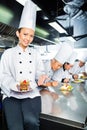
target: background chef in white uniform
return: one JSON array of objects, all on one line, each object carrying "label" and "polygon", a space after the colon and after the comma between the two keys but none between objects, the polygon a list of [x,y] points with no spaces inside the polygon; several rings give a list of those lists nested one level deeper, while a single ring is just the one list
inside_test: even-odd
[{"label": "background chef in white uniform", "polygon": [[85,56],[81,58],[77,58],[77,59],[74,64],[74,66],[68,71],[73,75],[74,73],[74,78],[77,79],[79,78],[79,74],[82,74],[83,76],[87,76],[87,73],[85,68],[85,64],[87,60],[87,56],[86,58]]},{"label": "background chef in white uniform", "polygon": [[52,81],[54,80],[51,80],[52,75],[53,77],[54,72],[55,72],[61,68],[63,66],[64,62],[66,62],[68,58],[69,60],[69,58],[73,51],[73,47],[68,43],[63,43],[65,44],[61,44],[61,46],[56,55],[53,59],[44,61],[45,71],[46,75],[47,74],[49,78],[48,80],[51,81],[51,85],[49,82],[47,82],[47,79],[45,85],[48,86],[57,86],[58,84],[56,80]]},{"label": "background chef in white uniform", "polygon": [[58,85],[58,81],[56,80],[52,80],[52,77],[54,73],[58,70],[60,70],[60,69],[64,63],[70,56],[73,50],[73,48],[70,44],[66,43],[64,44],[62,44],[56,55],[53,59],[44,61],[45,71],[45,72],[49,77],[50,78],[46,80],[44,84],[45,86],[49,86],[45,88],[40,90],[42,102],[42,112],[45,113],[50,113],[52,112],[52,108],[54,100],[58,99],[58,94],[54,91],[52,87],[57,87]]},{"label": "background chef in white uniform", "polygon": [[[1,68],[0,75],[0,83],[1,89],[3,93],[3,111],[5,114],[8,130],[39,130],[39,115],[41,111],[41,98],[38,87],[36,81],[37,80],[39,79],[40,75],[44,74],[44,68],[39,55],[37,51],[32,48],[31,49],[28,45],[33,41],[35,29],[36,19],[36,5],[30,0],[28,0],[25,4],[22,14],[21,19],[19,26],[19,28],[16,33],[17,36],[19,40],[18,44],[16,47],[5,50],[1,58],[0,67]],[[30,84],[30,86],[32,89],[31,91],[23,92],[18,91],[17,86],[18,85],[20,85],[20,81],[22,81],[23,80],[29,80]],[[42,84],[44,80],[44,76],[38,81],[38,85],[40,85]]]},{"label": "background chef in white uniform", "polygon": [[63,67],[62,67],[54,73],[53,77],[52,78],[52,79],[57,81],[60,82],[69,82],[72,78],[72,76],[69,72],[70,68],[72,68],[74,64],[74,63],[77,55],[78,54],[73,51],[71,55],[66,61],[63,65]]}]

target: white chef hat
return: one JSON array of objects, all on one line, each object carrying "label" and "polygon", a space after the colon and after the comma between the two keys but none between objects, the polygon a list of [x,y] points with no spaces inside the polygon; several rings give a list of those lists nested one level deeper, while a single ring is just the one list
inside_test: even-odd
[{"label": "white chef hat", "polygon": [[68,59],[67,62],[71,64],[72,65],[73,65],[77,57],[77,54],[74,50]]},{"label": "white chef hat", "polygon": [[79,57],[78,59],[83,62],[86,62],[87,61],[87,57],[83,56],[85,57]]},{"label": "white chef hat", "polygon": [[19,28],[23,28],[24,27],[29,28],[35,31],[36,21],[36,11],[37,7],[31,0],[27,0],[25,3],[22,13],[20,22],[19,27]]},{"label": "white chef hat", "polygon": [[68,61],[67,60],[70,56],[72,54],[73,48],[69,43],[65,43],[63,44],[62,44],[58,52],[54,58],[61,63],[64,64],[64,62]]}]

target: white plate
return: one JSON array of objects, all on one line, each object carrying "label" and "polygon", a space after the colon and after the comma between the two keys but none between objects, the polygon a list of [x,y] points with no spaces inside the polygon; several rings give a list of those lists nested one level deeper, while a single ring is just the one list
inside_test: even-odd
[{"label": "white plate", "polygon": [[20,93],[24,92],[27,92],[32,91],[32,88],[30,88],[27,90],[20,91],[17,87],[14,87],[10,89],[15,92],[22,92]]},{"label": "white plate", "polygon": [[87,80],[87,76],[82,76],[84,77],[80,77],[80,79]]},{"label": "white plate", "polygon": [[72,82],[77,83],[81,83],[85,81],[83,79],[79,79],[77,80],[72,80]]}]

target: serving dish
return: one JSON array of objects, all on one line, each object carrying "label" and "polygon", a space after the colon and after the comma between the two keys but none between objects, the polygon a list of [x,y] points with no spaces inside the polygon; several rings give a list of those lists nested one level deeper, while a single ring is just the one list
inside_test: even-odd
[{"label": "serving dish", "polygon": [[19,86],[15,87],[12,87],[11,90],[15,92],[22,92],[20,93],[25,92],[23,93],[27,92],[32,91],[32,88],[29,87],[28,90],[21,90],[20,91]]},{"label": "serving dish", "polygon": [[77,83],[81,83],[85,81],[82,79],[78,79],[76,80],[72,80],[71,82]]},{"label": "serving dish", "polygon": [[63,84],[60,88],[60,91],[72,91],[73,90],[73,86],[72,86],[69,84],[65,84],[67,83]]}]

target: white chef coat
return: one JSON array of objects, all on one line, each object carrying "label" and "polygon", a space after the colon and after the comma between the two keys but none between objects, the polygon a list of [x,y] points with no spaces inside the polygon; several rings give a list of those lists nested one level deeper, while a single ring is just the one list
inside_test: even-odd
[{"label": "white chef coat", "polygon": [[[18,44],[17,46],[6,50],[3,54],[1,58],[0,67],[1,68],[0,75],[0,85],[3,92],[3,95],[10,97],[13,96],[11,97],[21,98],[25,98],[29,97],[32,98],[36,96],[40,96],[39,91],[37,87],[36,80],[40,75],[44,74],[45,70],[44,72],[44,67],[42,62],[40,58],[40,56],[36,50],[30,47],[27,47],[25,51],[23,51],[21,47]],[[20,83],[21,80],[29,80],[30,82],[30,86],[33,90],[33,91],[25,93],[18,93],[11,90],[12,87],[16,87],[16,85]]]},{"label": "white chef coat", "polygon": [[64,70],[63,67],[59,69],[60,70],[55,71],[53,76],[52,79],[57,81],[59,82],[63,81],[61,80],[67,78],[71,79],[72,77],[69,72],[68,70]]},{"label": "white chef coat", "polygon": [[54,72],[51,67],[51,60],[49,59],[50,60],[45,60],[43,61],[45,70],[46,75],[48,75],[48,76],[51,80],[51,78]]},{"label": "white chef coat", "polygon": [[78,74],[84,72],[85,72],[85,65],[81,67],[79,65],[79,61],[77,61],[73,64],[75,65],[68,71],[73,74]]},{"label": "white chef coat", "polygon": [[[45,74],[50,78],[46,80],[44,81],[47,82],[52,81],[52,77],[54,72],[51,67],[51,60],[49,59],[50,60],[45,60],[43,61],[45,70]],[[51,91],[51,92],[55,92],[54,91],[53,87],[49,86],[49,87],[44,88],[47,89]]]}]

